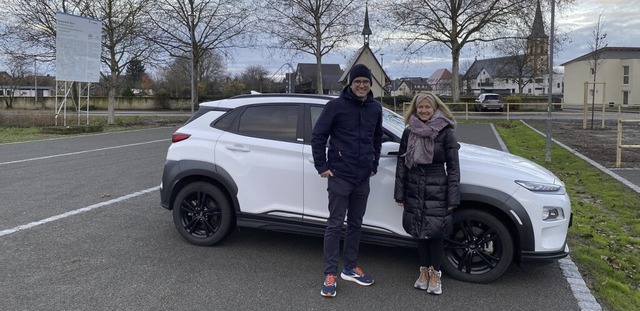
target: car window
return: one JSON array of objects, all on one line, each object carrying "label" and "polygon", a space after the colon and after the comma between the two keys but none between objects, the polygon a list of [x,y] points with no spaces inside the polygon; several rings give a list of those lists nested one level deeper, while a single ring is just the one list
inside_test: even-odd
[{"label": "car window", "polygon": [[238,134],[257,137],[276,140],[291,141],[295,141],[297,137],[297,133],[299,113],[299,105],[270,105],[266,106],[251,106],[246,108],[240,117],[238,124]]},{"label": "car window", "polygon": [[485,100],[499,100],[500,98],[500,96],[498,95],[485,95]]},{"label": "car window", "polygon": [[215,128],[226,131],[230,129],[229,128],[241,111],[243,109],[237,108],[223,115],[214,121],[212,125]]}]

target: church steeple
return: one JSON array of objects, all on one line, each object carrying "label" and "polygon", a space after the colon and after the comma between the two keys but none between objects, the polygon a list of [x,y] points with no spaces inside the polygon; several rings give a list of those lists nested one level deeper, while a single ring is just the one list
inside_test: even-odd
[{"label": "church steeple", "polygon": [[548,36],[545,32],[544,27],[541,10],[540,3],[540,1],[537,1],[537,6],[536,10],[532,27],[531,33],[528,38],[548,38]]},{"label": "church steeple", "polygon": [[531,30],[531,34],[527,37],[527,52],[530,64],[538,74],[546,74],[548,71],[548,58],[549,36],[545,33],[540,4],[540,1],[538,0],[535,14]]},{"label": "church steeple", "polygon": [[372,33],[372,32],[369,25],[368,6],[368,1],[366,4],[365,12],[365,16],[364,27],[362,33],[364,41],[364,45],[367,46],[368,46],[369,42],[369,37]]}]

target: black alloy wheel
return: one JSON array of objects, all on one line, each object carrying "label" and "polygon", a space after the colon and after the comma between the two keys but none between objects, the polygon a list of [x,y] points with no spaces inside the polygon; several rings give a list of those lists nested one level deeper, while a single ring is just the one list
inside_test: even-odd
[{"label": "black alloy wheel", "polygon": [[214,186],[208,183],[202,182],[196,182],[187,185],[179,192],[174,201],[173,208],[173,213],[174,223],[181,236],[193,244],[203,246],[210,246],[216,244],[226,237],[233,227],[232,224],[232,210],[224,193]]},{"label": "black alloy wheel", "polygon": [[486,212],[468,209],[454,213],[451,235],[445,239],[443,270],[449,275],[456,279],[467,282],[480,283],[488,283],[500,277],[508,268],[512,262],[514,251],[513,240],[506,226],[494,216]]}]

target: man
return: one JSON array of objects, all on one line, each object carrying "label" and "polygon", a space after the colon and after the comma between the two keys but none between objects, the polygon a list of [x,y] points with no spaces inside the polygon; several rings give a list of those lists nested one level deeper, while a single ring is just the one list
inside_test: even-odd
[{"label": "man", "polygon": [[[349,84],[343,90],[339,98],[333,99],[326,104],[313,129],[312,149],[315,167],[322,178],[328,178],[329,217],[324,237],[324,280],[321,295],[327,297],[334,297],[336,292],[340,236],[345,217],[347,215],[347,226],[344,241],[342,279],[366,286],[373,284],[374,280],[356,265],[361,232],[361,226],[370,190],[368,179],[376,173],[379,162],[382,138],[382,105],[376,101],[371,90],[372,76],[371,71],[365,65],[359,64],[350,69]],[[329,140],[328,152],[325,151]]]}]

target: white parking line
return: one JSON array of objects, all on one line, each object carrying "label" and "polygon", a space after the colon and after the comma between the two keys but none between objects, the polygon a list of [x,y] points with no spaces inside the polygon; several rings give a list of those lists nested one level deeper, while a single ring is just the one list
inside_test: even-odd
[{"label": "white parking line", "polygon": [[18,232],[19,231],[28,229],[33,228],[37,226],[83,213],[94,209],[106,206],[120,202],[143,195],[150,192],[159,190],[159,186],[154,187],[136,192],[106,201],[68,212],[54,216],[38,221],[18,226],[13,228],[0,231],[0,237]]},{"label": "white parking line", "polygon": [[154,143],[166,141],[168,139],[160,139],[162,140],[157,140],[145,142],[130,144],[101,148],[81,151],[68,153],[59,154],[47,156],[32,158],[12,161],[4,162],[0,162],[0,165],[4,165],[20,163],[52,158],[88,153],[100,151],[136,146]]}]

